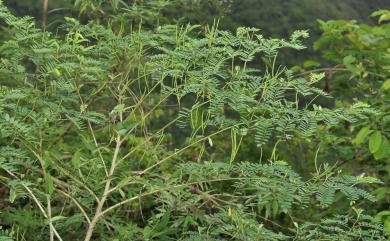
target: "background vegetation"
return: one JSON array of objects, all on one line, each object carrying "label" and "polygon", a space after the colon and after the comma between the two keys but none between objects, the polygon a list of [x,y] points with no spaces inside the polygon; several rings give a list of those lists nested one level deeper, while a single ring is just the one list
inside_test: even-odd
[{"label": "background vegetation", "polygon": [[48,11],[37,1],[8,1],[0,4],[0,205],[0,240],[315,240],[387,240],[390,233],[390,113],[390,21],[389,1],[272,1],[203,1],[185,0],[113,1],[91,0],[63,1],[49,0]]}]

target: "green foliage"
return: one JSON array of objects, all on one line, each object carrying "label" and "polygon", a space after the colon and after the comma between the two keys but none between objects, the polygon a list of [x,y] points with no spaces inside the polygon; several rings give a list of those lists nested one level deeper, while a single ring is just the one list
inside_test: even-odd
[{"label": "green foliage", "polygon": [[[372,224],[372,218],[367,216],[360,213],[361,210],[356,210],[357,214],[356,217],[351,218],[343,216],[337,216],[331,219],[325,219],[321,221],[321,225],[314,227],[310,225],[303,227],[304,231],[303,231],[305,238],[304,240],[352,240],[382,240],[376,238],[376,237],[380,231],[380,227]],[[361,221],[358,223],[355,221]]]},{"label": "green foliage", "polygon": [[[232,2],[229,12],[221,23],[221,27],[231,30],[241,26],[246,26],[255,27],[261,29],[265,36],[287,37],[296,29],[307,29],[312,37],[306,41],[308,46],[311,46],[315,40],[319,38],[321,34],[321,30],[316,22],[317,19],[329,20],[334,19],[355,19],[364,23],[371,24],[375,22],[367,16],[379,8],[387,8],[390,2],[387,0],[329,0],[325,1],[321,0],[273,0],[272,3],[268,0],[236,0]],[[306,50],[299,52],[283,50],[280,54],[282,63],[289,66],[293,66],[310,59],[318,58],[319,54],[315,52],[312,48],[307,48]]]},{"label": "green foliage", "polygon": [[[345,163],[349,168],[362,169],[368,173],[372,173],[386,183],[386,187],[378,187],[374,192],[379,199],[378,205],[373,208],[374,212],[379,212],[377,218],[385,221],[385,233],[390,234],[389,218],[385,214],[388,209],[389,196],[390,192],[388,187],[390,170],[389,125],[389,97],[388,84],[390,64],[389,51],[390,25],[387,20],[389,10],[378,10],[371,15],[378,19],[378,25],[371,26],[364,24],[359,24],[353,20],[349,21],[343,20],[319,21],[321,28],[324,32],[320,39],[316,41],[314,47],[322,52],[325,59],[335,64],[335,67],[328,68],[329,78],[325,78],[325,86],[333,95],[338,97],[338,101],[333,104],[337,106],[350,106],[353,101],[359,100],[377,109],[378,113],[365,120],[358,121],[352,126],[337,129],[338,134],[330,134],[338,138],[338,147],[324,138],[318,138],[322,150],[327,150],[331,146],[335,149],[335,156],[339,158],[341,152],[348,152],[353,158],[349,160],[346,158]],[[319,153],[320,158],[329,157],[329,152],[323,151]]]},{"label": "green foliage", "polygon": [[[369,185],[381,185],[375,177],[352,176],[326,164],[316,166],[316,172],[303,177],[276,156],[276,145],[280,142],[292,143],[313,137],[319,128],[338,128],[341,123],[353,123],[366,120],[377,113],[367,104],[357,102],[346,108],[327,108],[313,103],[317,97],[331,97],[317,86],[324,74],[293,75],[291,70],[276,64],[278,52],[286,48],[303,50],[302,38],[308,37],[307,31],[296,31],[287,39],[264,38],[255,28],[238,28],[235,33],[218,30],[217,26],[177,25],[162,24],[159,13],[165,1],[151,1],[141,7],[147,12],[140,11],[137,4],[129,5],[120,1],[112,1],[110,6],[103,1],[76,1],[82,12],[91,14],[94,19],[86,24],[69,17],[57,33],[38,30],[32,19],[15,17],[0,2],[0,17],[6,24],[7,39],[0,41],[0,149],[0,181],[7,191],[2,198],[0,223],[7,231],[2,232],[0,238],[22,240],[300,240],[326,239],[347,240],[383,240],[382,227],[355,207],[359,203],[373,203],[377,199],[364,188]],[[271,159],[260,157],[254,163],[239,157],[242,141],[254,141],[260,149],[276,144]],[[371,148],[376,153],[384,141],[381,134],[373,133]],[[128,26],[128,19],[136,13],[146,13]],[[181,139],[175,140],[178,125],[184,128]],[[264,69],[256,66],[256,59],[265,59]],[[334,206],[342,206],[336,213]]]}]

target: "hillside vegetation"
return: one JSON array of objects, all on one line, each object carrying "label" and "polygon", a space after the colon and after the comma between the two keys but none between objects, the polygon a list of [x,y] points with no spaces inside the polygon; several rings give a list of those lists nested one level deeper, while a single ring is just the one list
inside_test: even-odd
[{"label": "hillside vegetation", "polygon": [[[34,17],[20,16],[31,11],[28,7],[42,8],[32,2],[0,1],[0,193],[0,241],[83,240],[104,240],[261,241],[293,240],[298,241],[386,241],[390,234],[390,22],[390,11],[383,9],[370,13],[386,1],[360,1],[367,6],[356,5],[356,1],[298,1],[275,1],[271,6],[268,1],[244,2],[180,0],[119,1],[83,0],[68,3],[52,0],[46,12],[33,12]],[[278,27],[261,27],[259,16],[276,20],[267,22]],[[345,20],[328,20],[328,16],[340,16]],[[310,28],[318,35],[310,40]],[[309,47],[316,52],[303,52]],[[278,21],[290,24],[287,28]]]}]

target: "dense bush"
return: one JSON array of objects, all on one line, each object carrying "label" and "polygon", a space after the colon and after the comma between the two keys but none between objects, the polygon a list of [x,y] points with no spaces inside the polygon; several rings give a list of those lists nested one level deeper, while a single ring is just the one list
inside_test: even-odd
[{"label": "dense bush", "polygon": [[[84,11],[96,10],[102,14],[85,24],[71,17],[54,32],[45,32],[35,27],[34,20],[28,17],[19,18],[13,15],[0,2],[0,18],[6,26],[0,48],[0,134],[0,175],[1,187],[0,240],[282,240],[385,240],[382,225],[364,211],[365,204],[375,202],[377,198],[365,189],[372,185],[381,185],[378,179],[361,174],[354,176],[341,171],[338,166],[318,163],[316,157],[305,162],[313,163],[314,171],[301,176],[291,168],[287,161],[279,158],[279,142],[295,145],[318,137],[318,130],[340,128],[346,123],[359,125],[382,113],[359,100],[338,108],[326,108],[315,103],[318,97],[330,98],[329,94],[318,88],[324,74],[295,74],[287,68],[277,65],[277,54],[282,49],[303,50],[302,39],[309,37],[306,31],[295,31],[289,39],[265,38],[254,28],[238,28],[234,33],[219,30],[217,26],[170,25],[161,21],[160,9],[151,3],[162,3],[156,1],[115,12],[93,8],[85,2]],[[249,156],[242,153],[242,148],[258,149],[259,155]],[[129,21],[131,13],[146,13],[135,21]],[[258,66],[259,58],[264,60],[263,66]]]},{"label": "dense bush", "polygon": [[[389,111],[390,91],[390,25],[387,21],[390,17],[390,12],[385,10],[378,10],[371,15],[378,18],[378,25],[374,26],[359,24],[355,21],[335,20],[321,23],[321,28],[324,32],[321,38],[315,43],[314,47],[321,50],[325,59],[334,63],[336,66],[328,69],[329,77],[327,87],[337,98],[336,106],[349,106],[355,99],[360,99],[380,111],[378,115],[371,116],[367,120],[358,122],[350,127],[348,131],[338,131],[338,142],[331,145],[335,155],[350,160],[346,163],[354,168],[359,167],[366,172],[381,178],[387,184],[376,188],[374,192],[379,200],[375,209],[380,211],[376,217],[385,221],[385,232],[390,235],[390,215],[389,208],[390,192],[389,188],[390,176],[390,147],[388,139],[390,138],[390,115]],[[324,140],[323,145],[329,147],[329,143]]]}]

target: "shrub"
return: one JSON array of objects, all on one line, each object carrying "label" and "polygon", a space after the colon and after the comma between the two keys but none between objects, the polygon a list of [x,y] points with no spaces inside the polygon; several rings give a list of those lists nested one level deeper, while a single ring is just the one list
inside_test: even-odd
[{"label": "shrub", "polygon": [[[309,179],[297,175],[285,162],[273,155],[270,160],[251,162],[237,158],[243,138],[255,140],[258,146],[314,136],[317,125],[337,126],[341,120],[353,122],[375,112],[361,102],[346,109],[327,109],[312,103],[317,95],[328,96],[314,85],[324,76],[312,74],[306,78],[293,76],[289,69],[276,66],[276,56],[280,48],[303,49],[301,39],[307,37],[307,32],[297,31],[288,39],[267,39],[261,36],[256,29],[239,28],[235,34],[211,27],[163,25],[156,28],[139,26],[126,31],[94,22],[82,24],[76,19],[68,18],[57,34],[38,30],[30,17],[19,18],[12,15],[4,6],[0,4],[0,17],[6,24],[9,38],[1,42],[0,54],[1,58],[0,73],[1,84],[0,103],[1,151],[0,155],[1,181],[6,187],[8,199],[2,201],[1,224],[7,231],[2,232],[2,239],[33,240],[287,240],[383,240],[381,225],[374,222],[355,204],[363,200],[375,201],[374,197],[363,189],[364,184],[379,183],[375,178],[346,175],[327,165],[320,165]],[[262,72],[253,64],[253,60],[262,56],[269,63]],[[349,207],[334,213],[331,205],[339,202],[350,203]]]}]

